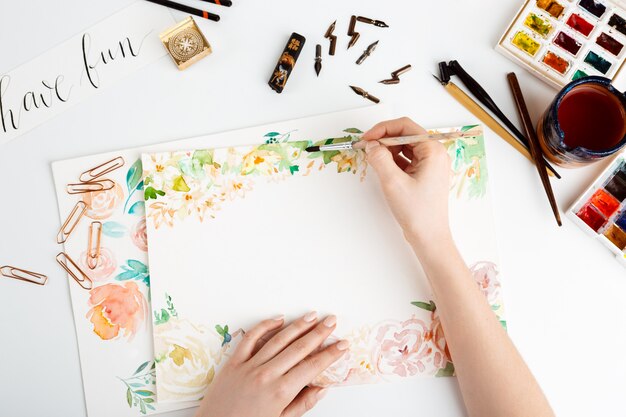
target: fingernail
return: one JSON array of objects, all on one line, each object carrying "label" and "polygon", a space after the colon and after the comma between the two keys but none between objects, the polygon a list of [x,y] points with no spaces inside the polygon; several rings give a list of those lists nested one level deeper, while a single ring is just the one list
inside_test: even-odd
[{"label": "fingernail", "polygon": [[314,311],[307,313],[303,318],[303,320],[306,322],[310,322],[314,321],[317,317],[317,312],[315,311]]},{"label": "fingernail", "polygon": [[320,400],[325,397],[328,391],[326,388],[324,388],[317,392],[316,396],[317,400]]},{"label": "fingernail", "polygon": [[366,153],[371,152],[371,151],[381,145],[376,141],[374,140],[370,140],[372,141],[367,141],[367,143],[365,145],[365,151]]},{"label": "fingernail", "polygon": [[350,344],[347,340],[340,340],[336,345],[337,349],[341,351],[347,350],[349,348]]},{"label": "fingernail", "polygon": [[324,319],[323,324],[327,327],[334,327],[336,324],[337,320],[336,316],[332,315],[330,315]]},{"label": "fingernail", "polygon": [[274,316],[273,320],[278,321],[283,321],[285,316],[284,315],[280,315],[275,317]]}]

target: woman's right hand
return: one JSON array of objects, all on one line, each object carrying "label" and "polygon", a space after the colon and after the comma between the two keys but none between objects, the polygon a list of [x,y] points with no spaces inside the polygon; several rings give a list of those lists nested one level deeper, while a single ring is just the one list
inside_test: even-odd
[{"label": "woman's right hand", "polygon": [[378,123],[362,136],[362,140],[366,141],[365,149],[369,163],[377,173],[388,203],[395,217],[403,229],[406,238],[419,252],[434,240],[451,240],[448,217],[448,203],[450,172],[450,162],[449,157],[443,145],[436,141],[393,147],[386,147],[377,142],[380,138],[424,134],[428,132],[407,117]]}]

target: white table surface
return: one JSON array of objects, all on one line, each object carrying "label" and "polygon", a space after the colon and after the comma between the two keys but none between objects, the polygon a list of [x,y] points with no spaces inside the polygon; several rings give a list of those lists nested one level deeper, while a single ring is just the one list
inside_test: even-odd
[{"label": "white table surface", "polygon": [[[86,415],[67,279],[53,259],[59,250],[53,239],[60,225],[50,168],[51,161],[368,105],[366,101],[349,91],[348,84],[363,86],[394,107],[399,115],[409,115],[429,128],[474,123],[474,117],[454,101],[432,77],[440,60],[457,59],[483,84],[508,116],[518,121],[505,74],[516,70],[535,121],[556,92],[492,49],[517,9],[520,1],[482,0],[394,1],[278,1],[236,0],[234,8],[205,7],[222,15],[221,23],[198,22],[213,46],[214,54],[182,73],[165,57],[0,149],[0,265],[11,264],[46,273],[51,277],[45,288],[0,278],[0,416],[70,417]],[[626,409],[626,302],[626,271],[607,250],[566,220],[562,229],[557,229],[535,168],[493,133],[487,138],[494,207],[501,257],[502,275],[510,334],[560,416],[623,416]],[[18,1],[0,0],[0,74],[9,71],[131,3],[131,0],[38,0]],[[417,379],[399,383],[335,389],[309,415],[313,416],[459,416],[466,415],[455,379]],[[307,44],[283,95],[277,95],[266,84],[280,51],[292,30],[307,36]],[[565,210],[607,164],[602,163],[581,170],[561,170],[564,179],[553,182],[559,206]],[[322,75],[316,79],[313,68],[314,44],[328,45],[322,34],[335,18],[339,37],[336,57],[324,56]],[[386,20],[389,30],[359,25],[362,37],[357,46],[346,53],[346,31],[351,13]],[[414,66],[395,87],[375,83],[408,62]],[[359,68],[353,62],[365,46],[380,38],[379,49]],[[192,416],[191,409],[162,416]]]}]

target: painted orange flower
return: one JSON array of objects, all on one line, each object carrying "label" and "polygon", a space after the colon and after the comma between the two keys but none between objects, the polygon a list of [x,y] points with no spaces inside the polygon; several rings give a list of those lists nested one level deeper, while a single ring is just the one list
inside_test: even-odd
[{"label": "painted orange flower", "polygon": [[86,316],[94,325],[94,331],[102,340],[112,340],[121,335],[130,339],[136,334],[140,326],[145,320],[148,309],[146,300],[135,282],[127,282],[123,284],[108,284],[94,288],[90,292],[89,305],[92,306]]},{"label": "painted orange flower", "polygon": [[83,201],[87,206],[86,215],[95,220],[102,220],[111,216],[115,210],[124,200],[124,192],[122,187],[116,183],[114,187],[109,190],[87,193],[83,197]]}]

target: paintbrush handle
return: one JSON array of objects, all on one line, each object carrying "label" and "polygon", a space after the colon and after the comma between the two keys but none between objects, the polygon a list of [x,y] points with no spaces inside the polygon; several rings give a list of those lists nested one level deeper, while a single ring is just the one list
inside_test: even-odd
[{"label": "paintbrush handle", "polygon": [[[505,129],[491,116],[462,90],[452,82],[448,82],[444,87],[449,94],[453,96],[456,100],[475,116],[530,161],[534,163],[534,160],[527,148],[525,147]],[[554,175],[551,171],[547,171],[550,176]]]},{"label": "paintbrush handle", "polygon": [[480,135],[482,133],[482,129],[478,128],[474,128],[464,132],[459,132],[437,133],[417,135],[385,138],[378,140],[378,142],[386,146],[396,146],[431,141],[439,141],[454,140],[466,137],[471,137]]},{"label": "paintbrush handle", "polygon": [[531,153],[535,161],[536,166],[545,191],[552,209],[554,215],[558,225],[562,225],[559,209],[549,180],[543,158],[543,154],[540,147],[539,140],[535,131],[517,78],[515,73],[510,73],[506,76],[509,82],[522,124],[529,142]]}]

